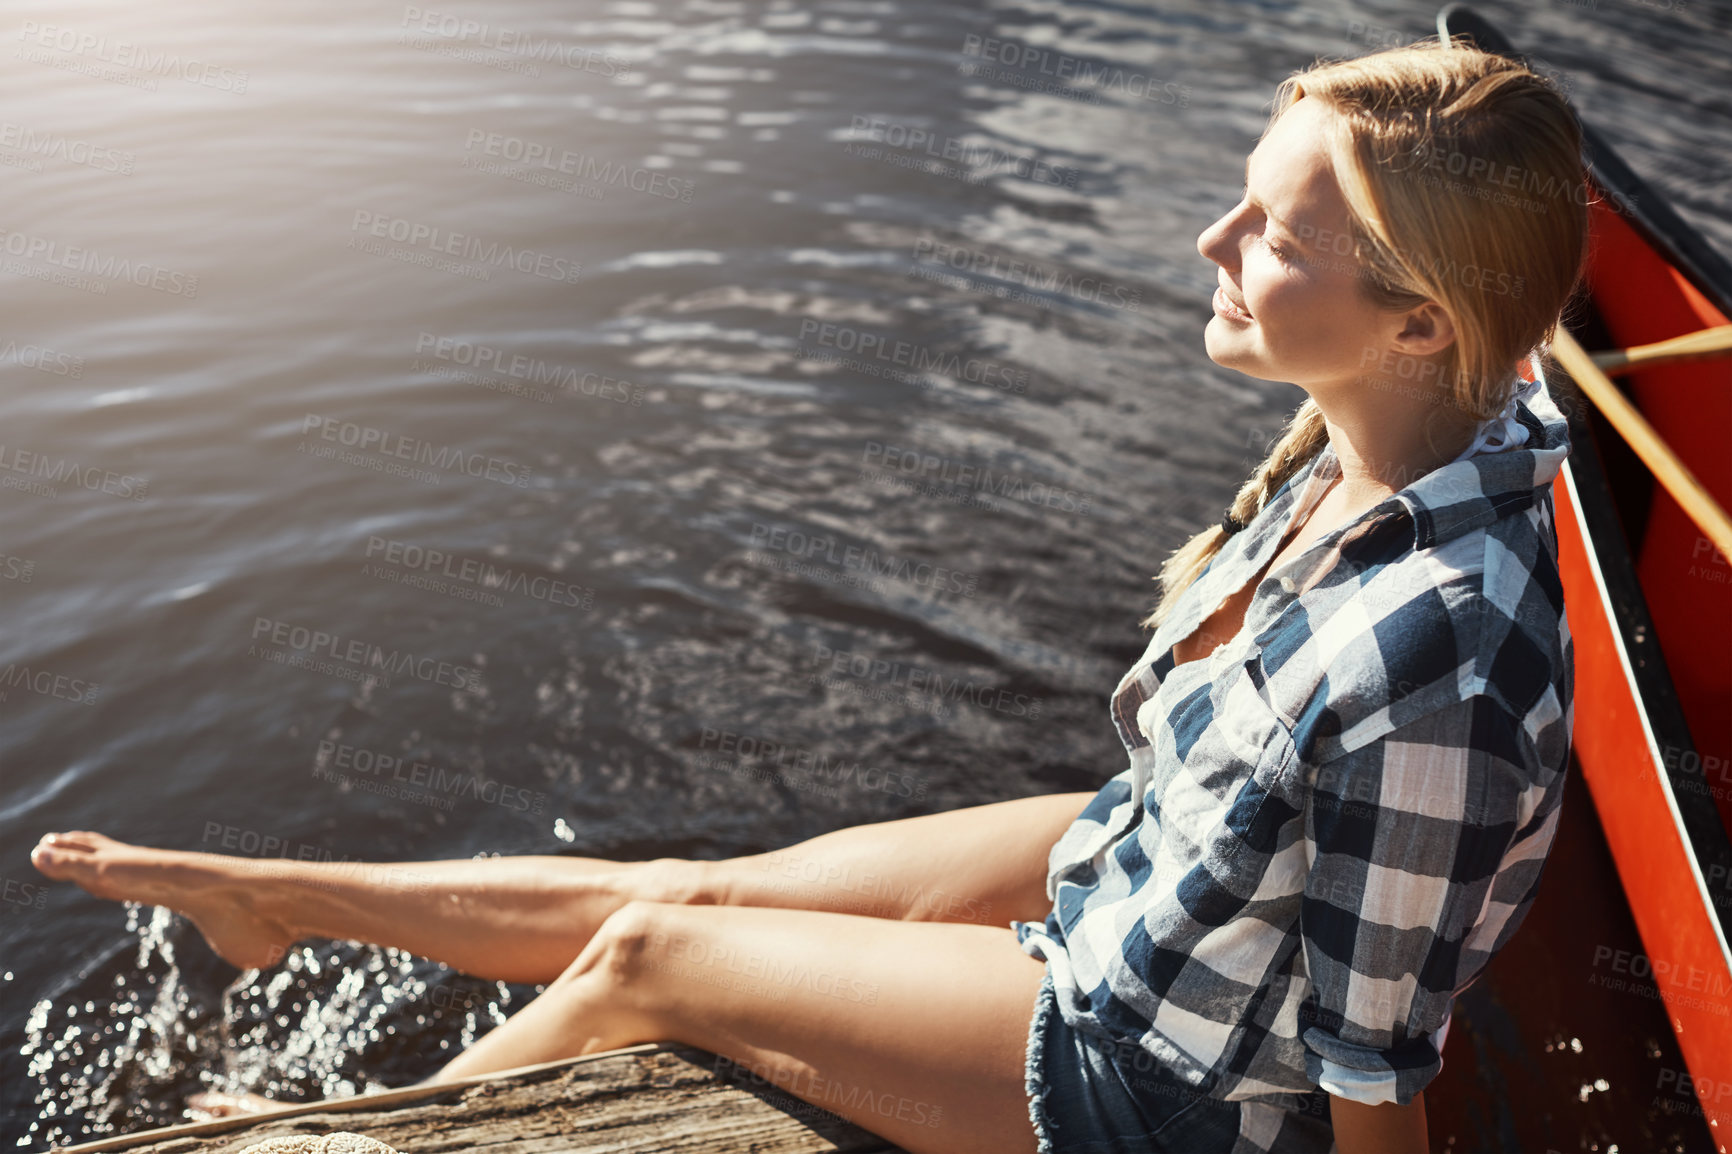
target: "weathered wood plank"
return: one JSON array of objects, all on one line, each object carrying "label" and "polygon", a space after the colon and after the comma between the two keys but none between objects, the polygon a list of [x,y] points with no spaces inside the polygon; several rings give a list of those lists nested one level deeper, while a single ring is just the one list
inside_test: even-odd
[{"label": "weathered wood plank", "polygon": [[474,1151],[498,1154],[901,1154],[898,1148],[828,1112],[774,1089],[730,1082],[714,1073],[715,1056],[692,1047],[669,1045],[632,1053],[599,1057],[595,1061],[447,1090],[411,1103],[257,1119],[219,1133],[173,1135],[160,1131],[141,1133],[135,1142],[107,1148],[140,1154],[232,1154],[267,1138],[324,1134],[344,1130],[364,1134],[410,1154]]}]

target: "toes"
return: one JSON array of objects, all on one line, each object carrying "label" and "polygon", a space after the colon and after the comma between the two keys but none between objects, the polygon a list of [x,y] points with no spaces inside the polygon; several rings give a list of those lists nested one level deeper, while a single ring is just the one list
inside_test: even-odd
[{"label": "toes", "polygon": [[34,848],[31,853],[32,864],[41,872],[49,876],[59,877],[64,869],[74,860],[74,855],[56,844],[47,843],[45,838],[45,843]]},{"label": "toes", "polygon": [[93,852],[97,847],[97,840],[99,836],[86,831],[48,833],[39,841],[40,846],[69,851]]},{"label": "toes", "polygon": [[93,866],[100,869],[105,861],[113,860],[103,852],[119,844],[100,834],[90,831],[68,831],[47,833],[31,851],[31,862],[43,873],[62,879],[72,876],[78,866]]},{"label": "toes", "polygon": [[76,839],[76,835],[64,834],[48,834],[31,852],[31,861],[40,870],[53,876],[62,876],[75,865],[91,861],[96,847]]}]

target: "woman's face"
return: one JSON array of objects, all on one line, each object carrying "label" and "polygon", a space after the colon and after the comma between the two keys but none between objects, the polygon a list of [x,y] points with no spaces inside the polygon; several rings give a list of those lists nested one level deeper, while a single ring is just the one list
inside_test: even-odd
[{"label": "woman's face", "polygon": [[1313,386],[1347,385],[1369,365],[1376,365],[1403,326],[1401,315],[1375,308],[1363,291],[1353,253],[1347,204],[1337,184],[1323,131],[1329,112],[1320,100],[1302,97],[1288,107],[1248,158],[1245,198],[1200,235],[1197,249],[1220,267],[1213,316],[1205,331],[1206,350],[1214,362],[1262,379],[1291,382],[1314,392]]}]

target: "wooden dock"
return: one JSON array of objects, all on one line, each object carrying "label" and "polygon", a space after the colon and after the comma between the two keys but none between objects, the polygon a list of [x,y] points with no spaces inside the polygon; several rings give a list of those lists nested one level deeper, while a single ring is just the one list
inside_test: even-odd
[{"label": "wooden dock", "polygon": [[716,1056],[689,1046],[656,1042],[440,1087],[419,1087],[307,1105],[269,1114],[156,1129],[60,1149],[63,1154],[127,1151],[133,1154],[232,1154],[270,1138],[317,1136],[339,1131],[360,1133],[408,1154],[480,1150],[492,1154],[643,1154],[686,1151],[701,1154],[902,1154],[899,1148],[858,1127],[756,1079],[718,1074]]}]

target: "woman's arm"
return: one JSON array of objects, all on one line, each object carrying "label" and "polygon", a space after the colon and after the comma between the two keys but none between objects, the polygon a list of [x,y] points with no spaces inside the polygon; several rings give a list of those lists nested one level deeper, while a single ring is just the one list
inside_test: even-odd
[{"label": "woman's arm", "polygon": [[1422,1091],[1405,1106],[1398,1106],[1393,1102],[1371,1105],[1332,1095],[1330,1099],[1331,1117],[1338,1154],[1429,1154],[1428,1130]]},{"label": "woman's arm", "polygon": [[1381,738],[1324,761],[1312,774],[1303,817],[1309,871],[1300,903],[1299,927],[1312,988],[1299,1012],[1308,1081],[1328,1089],[1340,1154],[1427,1150],[1427,1132],[1419,1094],[1442,1069],[1440,1033],[1451,1014],[1456,993],[1504,942],[1530,901],[1554,833],[1563,782],[1552,728],[1538,740],[1512,711],[1486,694],[1475,694],[1400,722]]}]

